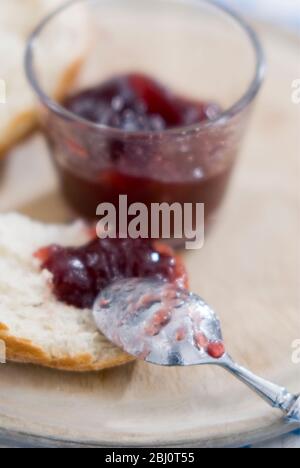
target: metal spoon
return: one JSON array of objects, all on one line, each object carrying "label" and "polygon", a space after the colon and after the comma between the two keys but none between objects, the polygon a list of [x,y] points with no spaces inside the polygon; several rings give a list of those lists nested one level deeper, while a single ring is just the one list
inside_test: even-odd
[{"label": "metal spoon", "polygon": [[157,279],[130,279],[115,282],[101,293],[95,302],[93,313],[96,324],[99,329],[108,339],[128,353],[149,363],[166,366],[219,365],[231,373],[253,390],[268,403],[273,407],[280,409],[291,421],[300,422],[300,396],[291,394],[285,389],[261,378],[235,363],[225,350],[219,319],[213,310],[197,295],[189,292],[167,282]]}]

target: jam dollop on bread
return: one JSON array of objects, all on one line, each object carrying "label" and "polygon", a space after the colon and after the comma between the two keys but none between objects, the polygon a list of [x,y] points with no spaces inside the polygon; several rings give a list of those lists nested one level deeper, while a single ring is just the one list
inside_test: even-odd
[{"label": "jam dollop on bread", "polygon": [[183,287],[187,287],[187,274],[183,263],[174,253],[172,249],[163,244],[142,239],[100,239],[96,238],[86,245],[75,248],[68,248],[55,245],[43,248],[35,253],[35,257],[40,260],[42,269],[48,270],[52,275],[52,285],[54,294],[59,301],[83,309],[92,307],[97,296],[102,290],[116,280],[137,277],[154,277],[164,279]]}]

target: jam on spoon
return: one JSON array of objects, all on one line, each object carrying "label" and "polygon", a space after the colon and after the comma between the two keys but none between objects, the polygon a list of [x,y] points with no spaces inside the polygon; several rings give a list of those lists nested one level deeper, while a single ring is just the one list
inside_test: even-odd
[{"label": "jam on spoon", "polygon": [[168,282],[157,279],[136,279],[122,280],[112,284],[99,295],[95,302],[93,311],[95,323],[99,329],[108,339],[128,353],[149,363],[166,366],[185,366],[211,364],[220,366],[224,368],[253,390],[270,405],[281,410],[291,421],[300,423],[300,396],[289,393],[285,388],[278,386],[259,377],[235,362],[226,352],[223,341],[220,321],[212,308],[197,295]]},{"label": "jam on spoon", "polygon": [[134,277],[155,277],[167,280],[181,286],[187,286],[187,274],[182,262],[174,253],[172,249],[162,244],[140,239],[111,239],[96,239],[81,247],[73,248],[67,248],[56,245],[43,248],[34,254],[40,260],[42,269],[46,269],[52,273],[52,283],[53,291],[58,300],[70,305],[80,308],[91,308],[98,294],[115,280]]},{"label": "jam on spoon", "polygon": [[200,357],[221,358],[225,353],[225,349],[218,320],[199,298],[173,283],[155,278],[119,280],[101,292],[94,306],[94,317],[98,327],[109,339],[127,352],[151,363],[157,363],[163,365],[172,365],[197,364]]}]

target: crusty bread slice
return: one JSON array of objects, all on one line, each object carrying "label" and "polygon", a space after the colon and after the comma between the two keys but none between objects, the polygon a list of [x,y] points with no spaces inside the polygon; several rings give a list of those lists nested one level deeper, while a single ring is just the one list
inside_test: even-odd
[{"label": "crusty bread slice", "polygon": [[52,293],[49,284],[51,277],[50,273],[46,271],[41,272],[38,261],[32,255],[40,248],[54,243],[69,246],[81,245],[90,239],[90,233],[85,223],[79,222],[69,226],[61,225],[45,225],[17,214],[1,214],[0,219],[0,339],[6,343],[8,360],[19,362],[33,363],[62,370],[77,371],[93,371],[120,365],[133,359],[115,347],[99,333],[92,319],[92,314],[90,310],[80,310],[57,301]]},{"label": "crusty bread slice", "polygon": [[[0,102],[0,158],[15,143],[33,129],[38,123],[35,97],[26,78],[23,65],[23,61],[26,41],[30,33],[42,18],[54,9],[62,4],[65,0],[1,0],[0,5],[0,68],[1,94],[5,94],[1,99],[5,98],[5,102]],[[49,48],[48,44],[43,63],[44,73],[50,85],[46,91],[56,98],[62,98],[67,92],[78,73],[79,68],[86,52],[88,42],[87,23],[80,15],[79,10],[69,17],[64,16],[58,28],[64,27],[65,33],[63,38],[59,35],[55,37],[57,31],[53,27],[53,40]],[[47,41],[52,40],[48,36]]]}]

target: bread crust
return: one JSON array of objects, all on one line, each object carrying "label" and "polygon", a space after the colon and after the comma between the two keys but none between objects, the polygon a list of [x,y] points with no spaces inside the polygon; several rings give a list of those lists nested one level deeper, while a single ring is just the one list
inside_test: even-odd
[{"label": "bread crust", "polygon": [[116,353],[109,358],[107,357],[95,362],[89,353],[81,354],[72,357],[68,356],[57,358],[52,357],[46,353],[43,349],[33,344],[31,341],[15,337],[9,334],[9,330],[5,324],[0,323],[0,339],[4,341],[6,346],[6,356],[7,360],[19,363],[29,363],[64,371],[81,372],[98,371],[125,364],[133,361],[134,358],[123,352],[116,349]]},{"label": "bread crust", "polygon": [[[0,144],[0,159],[16,144],[27,136],[37,128],[39,122],[37,110],[36,108],[32,108],[15,116],[8,125],[3,135],[2,133]],[[67,67],[62,76],[57,86],[54,96],[55,99],[59,101],[63,99],[66,95],[77,76],[84,60],[84,57],[80,57]]]},{"label": "bread crust", "polygon": [[0,144],[0,158],[4,157],[7,152],[16,144],[21,140],[31,133],[36,127],[38,123],[36,112],[32,109],[22,113],[17,116],[11,120],[10,124],[7,126],[6,130],[2,136]]}]

